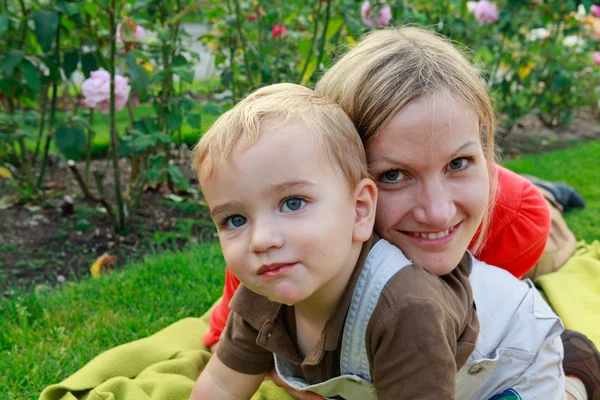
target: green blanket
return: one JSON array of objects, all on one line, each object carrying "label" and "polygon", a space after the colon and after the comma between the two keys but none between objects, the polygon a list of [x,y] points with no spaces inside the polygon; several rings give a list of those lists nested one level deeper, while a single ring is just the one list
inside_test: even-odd
[{"label": "green blanket", "polygon": [[543,290],[549,303],[562,320],[566,328],[583,333],[587,336],[600,348],[600,241],[595,241],[591,244],[579,242],[575,254],[556,272],[544,275],[536,279],[536,284]]},{"label": "green blanket", "polygon": [[[146,400],[150,399],[173,400],[188,399],[195,381],[211,354],[204,346],[202,340],[204,333],[208,331],[209,311],[202,318],[187,318],[176,322],[151,336],[110,349],[96,357],[81,369],[60,383],[47,387],[40,396],[40,400],[73,400],[77,399],[94,400]],[[253,400],[284,400],[293,398],[269,381],[263,383]]]},{"label": "green blanket", "polygon": [[[203,317],[183,319],[148,337],[113,348],[99,355],[74,374],[58,384],[47,387],[40,396],[40,400],[106,400],[187,399],[197,377],[211,355],[202,344],[203,334],[208,331],[209,311]],[[600,347],[600,242],[596,241],[590,245],[580,242],[576,254],[558,271],[538,278],[536,282],[543,290],[550,304],[562,319],[566,327],[584,333]],[[253,400],[285,400],[293,398],[269,381],[263,383]]]}]

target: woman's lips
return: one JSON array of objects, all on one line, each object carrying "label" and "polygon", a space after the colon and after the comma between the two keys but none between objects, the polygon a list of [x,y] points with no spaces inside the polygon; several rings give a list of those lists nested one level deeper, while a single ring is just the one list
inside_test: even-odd
[{"label": "woman's lips", "polygon": [[448,243],[454,236],[462,223],[462,221],[457,224],[447,229],[437,232],[424,232],[402,231],[398,231],[400,232],[421,244],[434,245],[439,245]]}]

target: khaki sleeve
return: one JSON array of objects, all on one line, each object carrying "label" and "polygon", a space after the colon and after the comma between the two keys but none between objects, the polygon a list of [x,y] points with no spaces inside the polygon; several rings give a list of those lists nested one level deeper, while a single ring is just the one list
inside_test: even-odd
[{"label": "khaki sleeve", "polygon": [[456,376],[457,368],[455,358],[457,341],[455,321],[447,314],[441,304],[430,298],[412,298],[404,299],[393,305],[375,321],[371,332],[368,350],[372,358],[371,367],[373,382],[380,400],[405,398],[413,400],[420,399],[455,399]]},{"label": "khaki sleeve", "polygon": [[273,353],[255,343],[258,336],[258,331],[254,328],[239,315],[232,311],[229,316],[225,329],[221,337],[220,343],[217,349],[217,354],[219,358],[225,365],[234,370],[241,373],[254,375],[268,372],[273,365]]}]

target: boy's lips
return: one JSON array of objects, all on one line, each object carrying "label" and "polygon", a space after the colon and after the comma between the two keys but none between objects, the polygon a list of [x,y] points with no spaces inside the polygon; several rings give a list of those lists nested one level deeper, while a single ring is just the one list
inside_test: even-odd
[{"label": "boy's lips", "polygon": [[284,273],[293,267],[297,263],[293,262],[282,262],[284,263],[279,263],[263,264],[257,271],[257,275],[265,276],[268,277],[272,277],[280,275]]}]

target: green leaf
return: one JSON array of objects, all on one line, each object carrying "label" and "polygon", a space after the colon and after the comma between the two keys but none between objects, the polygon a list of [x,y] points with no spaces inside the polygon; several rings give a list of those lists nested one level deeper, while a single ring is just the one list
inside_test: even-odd
[{"label": "green leaf", "polygon": [[152,135],[145,134],[138,132],[134,132],[132,136],[121,138],[119,140],[119,156],[135,155],[139,155],[143,153],[149,148],[156,145],[157,139]]},{"label": "green leaf", "polygon": [[194,70],[186,66],[180,66],[178,67],[174,67],[172,68],[173,72],[177,75],[184,81],[188,83],[193,83],[194,77]]},{"label": "green leaf", "polygon": [[86,2],[83,6],[81,11],[87,13],[93,20],[97,15],[99,10],[99,6],[94,2]]},{"label": "green leaf", "polygon": [[8,30],[10,26],[10,23],[9,14],[6,12],[0,15],[0,37]]},{"label": "green leaf", "polygon": [[180,115],[176,115],[170,114],[172,115],[168,115],[168,120],[169,130],[173,132],[178,131],[181,127],[182,122],[184,118]]},{"label": "green leaf", "polygon": [[159,141],[164,144],[168,144],[172,142],[173,141],[171,136],[168,135],[158,131],[155,132],[151,134]]},{"label": "green leaf", "polygon": [[34,14],[35,30],[35,36],[43,51],[47,52],[51,50],[59,24],[59,14],[56,12],[48,10],[41,10]]},{"label": "green leaf", "polygon": [[100,67],[108,71],[110,71],[110,69],[107,62],[106,61],[104,56],[100,50],[99,48],[95,53],[95,57],[99,66]]},{"label": "green leaf", "polygon": [[60,151],[64,154],[66,158],[75,160],[80,159],[84,152],[86,141],[86,136],[84,130],[78,127],[65,125],[64,124],[59,126],[55,133],[55,142]]},{"label": "green leaf", "polygon": [[0,79],[0,93],[3,93],[9,96],[12,96],[22,88],[22,84],[16,78],[12,77],[10,77],[6,78]]},{"label": "green leaf", "polygon": [[63,62],[63,67],[64,73],[67,79],[69,79],[78,66],[79,60],[79,51],[75,50],[64,53]]},{"label": "green leaf", "polygon": [[28,59],[23,59],[21,66],[24,78],[28,87],[34,91],[39,92],[41,88],[41,82],[38,69]]},{"label": "green leaf", "polygon": [[82,128],[91,132],[94,132],[94,130],[87,120],[79,116],[76,115],[71,118],[71,120],[72,122],[77,124],[81,126]]},{"label": "green leaf", "polygon": [[155,169],[161,169],[163,165],[164,161],[164,154],[157,154],[149,157],[150,164],[150,168]]},{"label": "green leaf", "polygon": [[186,58],[183,55],[179,54],[174,57],[172,62],[171,65],[173,67],[177,67],[188,66],[188,62]]},{"label": "green leaf", "polygon": [[202,106],[202,111],[207,114],[214,115],[219,115],[223,113],[224,111],[223,107],[213,102],[205,102]]},{"label": "green leaf", "polygon": [[189,186],[187,179],[186,179],[177,166],[173,165],[167,165],[166,168],[168,174],[175,185],[178,189],[187,189]]},{"label": "green leaf", "polygon": [[145,98],[147,96],[149,77],[148,79],[148,75],[144,69],[138,65],[136,60],[135,55],[130,53],[126,57],[126,63],[128,67],[128,73],[131,78],[131,83],[134,90],[138,93],[141,98]]},{"label": "green leaf", "polygon": [[201,125],[201,114],[199,113],[189,113],[187,116],[187,120],[189,124],[192,128],[199,129],[200,129]]},{"label": "green leaf", "polygon": [[11,49],[5,53],[1,63],[0,64],[0,71],[4,72],[6,75],[10,75],[14,69],[23,59],[26,53],[22,50]]},{"label": "green leaf", "polygon": [[85,78],[89,78],[92,71],[94,71],[98,69],[98,64],[95,55],[92,53],[84,53],[81,57],[82,68]]}]

